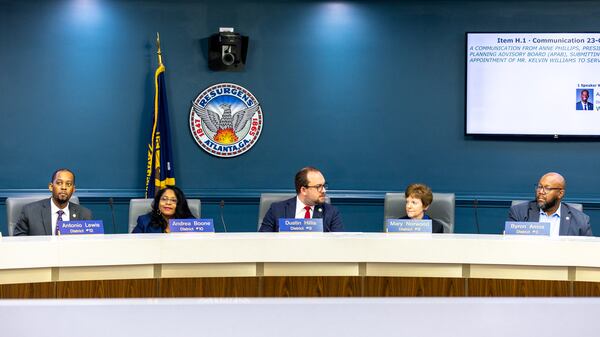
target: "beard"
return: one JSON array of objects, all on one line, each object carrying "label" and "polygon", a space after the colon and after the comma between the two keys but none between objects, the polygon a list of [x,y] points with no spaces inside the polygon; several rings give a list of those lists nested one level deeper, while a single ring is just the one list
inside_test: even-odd
[{"label": "beard", "polygon": [[553,208],[558,205],[559,201],[557,198],[554,198],[554,199],[546,201],[538,201],[537,204],[539,208],[543,211],[546,211]]},{"label": "beard", "polygon": [[61,193],[53,193],[52,196],[53,199],[57,202],[61,204],[63,204],[67,203],[70,199],[71,195],[69,193],[65,193],[64,197],[59,194]]}]

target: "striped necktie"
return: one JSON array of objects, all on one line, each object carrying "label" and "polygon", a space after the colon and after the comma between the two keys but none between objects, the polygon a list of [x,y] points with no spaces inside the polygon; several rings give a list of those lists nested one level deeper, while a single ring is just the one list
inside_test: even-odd
[{"label": "striped necktie", "polygon": [[66,213],[62,210],[58,210],[57,213],[58,214],[56,224],[55,235],[60,235],[59,224],[59,223],[63,221],[63,220],[62,216]]}]

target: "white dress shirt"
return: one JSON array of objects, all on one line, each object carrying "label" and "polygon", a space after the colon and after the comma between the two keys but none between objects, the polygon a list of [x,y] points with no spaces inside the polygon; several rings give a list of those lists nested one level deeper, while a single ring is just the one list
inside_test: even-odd
[{"label": "white dress shirt", "polygon": [[57,223],[58,213],[56,213],[60,210],[61,210],[65,213],[62,215],[62,220],[65,221],[69,221],[70,219],[69,204],[67,201],[67,206],[66,204],[65,208],[61,209],[57,206],[55,204],[52,199],[50,200],[51,206],[51,219],[52,223],[51,234],[55,236]]},{"label": "white dress shirt", "polygon": [[[308,205],[305,205],[297,196],[296,198],[296,205],[295,218],[305,218],[305,214],[306,210],[305,207]],[[313,218],[314,206],[310,206],[310,218]]]}]

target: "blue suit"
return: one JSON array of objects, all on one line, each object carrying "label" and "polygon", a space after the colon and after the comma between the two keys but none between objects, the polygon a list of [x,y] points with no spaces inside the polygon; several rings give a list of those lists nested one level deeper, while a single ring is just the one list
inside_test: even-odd
[{"label": "blue suit", "polygon": [[[290,199],[272,204],[264,217],[258,232],[278,232],[279,230],[278,220],[281,218],[295,218],[296,206],[296,197]],[[341,217],[337,208],[329,204],[325,203],[326,204],[316,205],[313,212],[313,218],[323,218],[323,228],[324,232],[340,232],[344,230]]]},{"label": "blue suit", "polygon": [[[580,101],[576,103],[576,110],[584,110],[583,106],[583,102],[581,101]],[[593,110],[593,105],[590,101],[586,102],[586,110]]]},{"label": "blue suit", "polygon": [[[561,217],[560,224],[559,235],[564,236],[592,236],[592,230],[589,221],[589,216],[578,210],[564,203],[561,203],[560,210]],[[531,201],[512,206],[509,212],[508,221],[539,222],[540,209],[535,201]]]},{"label": "blue suit", "polygon": [[155,227],[150,225],[151,221],[151,213],[147,213],[138,217],[136,226],[135,227],[132,232],[133,233],[163,233],[163,229],[160,227]]}]

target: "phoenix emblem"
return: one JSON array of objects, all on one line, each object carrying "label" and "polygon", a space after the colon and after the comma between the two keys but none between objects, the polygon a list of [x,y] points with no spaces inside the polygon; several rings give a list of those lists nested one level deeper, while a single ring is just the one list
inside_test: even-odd
[{"label": "phoenix emblem", "polygon": [[192,101],[195,114],[200,118],[209,131],[216,133],[213,139],[220,144],[233,144],[239,140],[238,133],[242,131],[259,108],[258,104],[252,106],[232,114],[231,108],[231,104],[225,103],[219,105],[219,108],[223,111],[222,115],[214,111],[207,108],[203,108],[194,101]]}]

